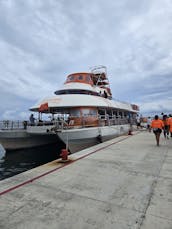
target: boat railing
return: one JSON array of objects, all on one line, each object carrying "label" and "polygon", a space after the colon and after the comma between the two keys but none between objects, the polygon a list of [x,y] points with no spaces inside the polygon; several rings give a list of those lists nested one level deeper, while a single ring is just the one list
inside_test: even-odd
[{"label": "boat railing", "polygon": [[21,121],[17,120],[13,121],[9,120],[4,120],[0,121],[0,130],[15,130],[22,129],[26,129],[27,122],[25,121]]},{"label": "boat railing", "polygon": [[[91,122],[89,125],[87,122],[86,123],[84,118],[81,118],[81,123],[79,124],[75,123],[75,120],[73,116],[73,119],[69,120],[68,121],[63,119],[59,120],[55,120],[51,122],[49,122],[49,124],[53,125],[55,129],[60,131],[61,130],[66,129],[81,128],[85,128],[99,126],[106,126],[119,125],[123,125],[127,124],[134,125],[135,123],[135,119],[133,118],[123,117],[119,117],[106,115],[102,115],[97,118],[97,122],[94,121],[91,125]],[[44,121],[42,125],[48,125],[48,122],[46,124]]]},{"label": "boat railing", "polygon": [[16,120],[18,121],[7,120],[4,120],[0,121],[0,130],[12,130],[23,129],[27,129],[27,126],[56,126],[60,128],[63,128],[65,125],[66,121],[62,120],[45,121],[39,120],[39,121],[37,120],[33,123],[32,123],[28,121],[22,121]]},{"label": "boat railing", "polygon": [[118,125],[122,125],[131,123],[132,124],[133,122],[130,118],[130,120],[126,117],[121,117],[123,118],[119,117],[106,115],[107,116],[103,115],[99,117],[99,126],[105,126]]},{"label": "boat railing", "polygon": [[81,118],[81,122],[80,125],[76,124],[74,119],[68,120],[68,121],[63,119],[59,120],[45,121],[40,121],[42,120],[37,121],[36,120],[34,124],[32,124],[28,121],[16,121],[6,120],[0,121],[0,130],[10,130],[27,129],[27,126],[49,126],[57,130],[69,129],[74,128],[85,128],[99,126],[107,126],[118,125],[131,124],[131,125],[135,124],[135,119],[129,119],[126,117],[119,117],[107,115],[99,115],[96,120],[98,120],[96,122],[88,124],[89,123],[85,122],[85,119]]}]

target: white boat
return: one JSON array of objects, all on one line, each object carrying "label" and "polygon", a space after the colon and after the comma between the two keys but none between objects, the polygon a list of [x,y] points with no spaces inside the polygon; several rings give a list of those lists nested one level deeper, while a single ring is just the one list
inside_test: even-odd
[{"label": "white boat", "polygon": [[75,152],[98,143],[115,137],[121,135],[126,134],[130,131],[131,125],[135,124],[136,115],[139,109],[137,105],[127,103],[113,100],[107,75],[106,67],[102,66],[92,68],[91,72],[85,73],[81,72],[68,75],[63,87],[55,92],[55,96],[44,99],[29,109],[30,111],[38,113],[38,119],[41,119],[42,114],[52,114],[52,121],[50,125],[44,125],[44,121],[37,123],[37,125],[27,126],[27,133],[34,135],[56,134],[66,145],[66,146],[71,152]]},{"label": "white boat", "polygon": [[[44,99],[29,109],[31,111],[37,113],[37,121],[33,124],[27,122],[15,124],[17,122],[7,121],[3,121],[3,127],[0,128],[0,143],[5,149],[9,150],[32,147],[38,146],[61,141],[65,144],[67,149],[72,153],[96,144],[110,139],[120,135],[126,134],[130,131],[131,127],[135,122],[136,116],[139,109],[137,105],[122,102],[112,99],[112,96],[105,66],[100,66],[98,67],[92,68],[91,72],[85,73],[75,73],[68,75],[63,87],[55,92],[55,95]],[[42,118],[46,115],[50,116],[51,120],[46,120]]]}]

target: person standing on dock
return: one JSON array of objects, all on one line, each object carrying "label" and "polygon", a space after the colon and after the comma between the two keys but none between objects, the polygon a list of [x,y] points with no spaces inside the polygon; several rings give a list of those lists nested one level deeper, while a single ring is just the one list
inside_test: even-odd
[{"label": "person standing on dock", "polygon": [[162,120],[160,119],[159,119],[158,115],[155,115],[154,120],[152,120],[151,125],[152,130],[153,128],[153,132],[155,135],[157,146],[159,146],[159,142],[161,133],[163,128],[164,128],[164,124]]}]

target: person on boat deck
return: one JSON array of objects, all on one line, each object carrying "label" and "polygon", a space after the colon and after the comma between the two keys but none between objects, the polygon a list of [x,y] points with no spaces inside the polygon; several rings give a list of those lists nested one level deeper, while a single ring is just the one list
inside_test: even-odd
[{"label": "person on boat deck", "polygon": [[160,119],[159,119],[158,115],[155,115],[154,120],[152,120],[151,125],[152,130],[153,128],[153,132],[155,135],[157,146],[159,146],[159,142],[161,133],[163,128],[164,128],[164,124],[162,120]]},{"label": "person on boat deck", "polygon": [[31,114],[30,117],[30,121],[31,125],[34,125],[35,123],[35,119],[33,114]]},{"label": "person on boat deck", "polygon": [[106,91],[104,89],[104,97],[107,98],[108,96]]}]

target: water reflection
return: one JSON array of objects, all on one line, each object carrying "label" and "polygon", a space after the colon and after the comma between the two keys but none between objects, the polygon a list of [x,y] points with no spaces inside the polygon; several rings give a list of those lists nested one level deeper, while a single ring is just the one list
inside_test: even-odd
[{"label": "water reflection", "polygon": [[2,148],[0,146],[0,180],[10,177],[25,171],[33,168],[51,161],[57,159],[59,155],[61,150],[65,146],[61,143],[57,143],[59,144],[53,144],[42,147],[37,148],[20,150],[14,151],[4,152]]},{"label": "water reflection", "polygon": [[5,155],[6,152],[2,145],[0,143],[0,162],[2,160]]}]

